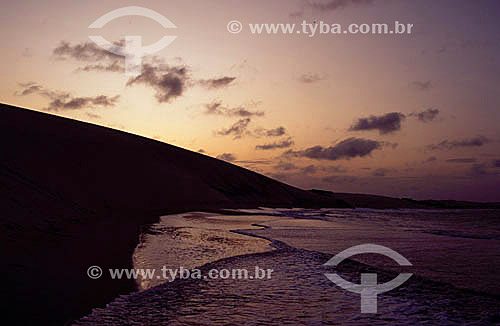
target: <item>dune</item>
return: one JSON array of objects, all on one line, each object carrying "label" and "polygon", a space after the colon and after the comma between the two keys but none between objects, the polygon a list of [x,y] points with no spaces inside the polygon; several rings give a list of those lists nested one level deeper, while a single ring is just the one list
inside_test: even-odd
[{"label": "dune", "polygon": [[135,135],[91,124],[3,104],[0,108],[0,195],[1,223],[0,230],[3,283],[3,295],[8,298],[3,319],[7,324],[45,324],[62,325],[89,312],[94,307],[102,306],[116,297],[134,290],[134,280],[112,280],[104,276],[97,280],[90,279],[86,273],[88,266],[97,265],[104,270],[111,268],[132,268],[131,258],[143,226],[157,221],[160,215],[197,210],[211,210],[223,208],[284,207],[351,207],[346,202],[329,196],[299,189],[229,163],[167,144]]},{"label": "dune", "polygon": [[[132,268],[132,256],[143,227],[158,221],[158,216],[191,211],[210,211],[233,208],[280,207],[325,208],[363,207],[378,208],[481,208],[479,203],[444,201],[419,201],[370,195],[337,193],[319,190],[302,190],[232,164],[161,142],[124,132],[26,109],[0,104],[0,250],[4,300],[2,320],[7,324],[32,325],[61,325],[87,314],[93,307],[101,307],[118,296],[136,290],[135,280],[111,280],[106,273],[98,281],[87,277],[87,269],[94,264],[104,269]],[[500,207],[497,202],[485,207]]]}]

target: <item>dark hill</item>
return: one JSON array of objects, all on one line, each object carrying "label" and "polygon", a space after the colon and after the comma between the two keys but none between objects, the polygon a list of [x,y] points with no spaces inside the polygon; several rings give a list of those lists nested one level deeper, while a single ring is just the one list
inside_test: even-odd
[{"label": "dark hill", "polygon": [[0,104],[0,228],[3,293],[5,299],[3,320],[8,324],[51,324],[60,325],[87,312],[93,307],[103,305],[118,295],[133,290],[134,281],[106,279],[90,280],[85,273],[90,265],[99,265],[104,270],[111,268],[132,268],[131,255],[137,243],[141,227],[157,220],[159,215],[190,210],[267,206],[276,207],[348,207],[346,203],[335,198],[298,189],[223,161],[139,136],[73,120]]}]

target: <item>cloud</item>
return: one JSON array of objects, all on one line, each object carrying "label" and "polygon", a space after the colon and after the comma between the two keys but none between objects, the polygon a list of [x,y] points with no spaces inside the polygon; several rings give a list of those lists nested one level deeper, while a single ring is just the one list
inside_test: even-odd
[{"label": "cloud", "polygon": [[347,7],[358,5],[370,5],[376,1],[374,0],[316,0],[309,0],[305,1],[302,1],[302,5],[300,9],[294,11],[288,15],[292,18],[302,18],[304,15],[306,10],[311,9],[309,10],[320,12],[324,12],[340,10],[344,9]]},{"label": "cloud", "polygon": [[199,84],[209,89],[216,89],[225,87],[232,83],[236,78],[237,77],[231,77],[225,76],[220,78],[210,79],[201,80],[200,79]]},{"label": "cloud", "polygon": [[124,57],[126,54],[123,49],[124,43],[124,39],[113,44],[117,47],[112,49],[113,53],[100,47],[93,42],[85,42],[73,45],[69,42],[63,41],[53,50],[53,56],[59,60],[67,60],[72,59],[86,64],[82,67],[78,68],[77,71],[89,72],[93,71],[98,72],[124,72]]},{"label": "cloud", "polygon": [[95,72],[124,72],[125,70],[124,65],[117,60],[112,62],[104,64],[100,63],[96,64],[90,64],[83,67],[82,68],[78,68],[77,71],[90,72],[94,71]]},{"label": "cloud", "polygon": [[434,156],[430,156],[430,157],[423,161],[422,163],[428,163],[436,161],[438,159]]},{"label": "cloud", "polygon": [[255,165],[265,165],[273,163],[269,160],[262,159],[258,159],[256,160],[239,160],[236,162],[240,164]]},{"label": "cloud", "polygon": [[205,114],[212,115],[219,115],[232,117],[233,116],[243,117],[262,116],[265,114],[263,111],[251,111],[243,107],[230,108],[223,106],[221,102],[214,102],[205,105],[206,111],[205,109]]},{"label": "cloud", "polygon": [[323,80],[326,79],[326,76],[317,74],[309,73],[305,73],[307,74],[302,74],[302,75],[298,77],[298,81],[304,83],[309,84],[318,82]]},{"label": "cloud", "polygon": [[255,130],[255,132],[258,136],[273,137],[278,137],[282,136],[286,134],[286,128],[281,126],[273,129],[268,129],[260,128]]},{"label": "cloud", "polygon": [[17,92],[16,95],[24,96],[29,95],[35,93],[41,93],[43,90],[42,86],[36,84],[32,82],[28,82],[30,83],[19,83],[18,85],[24,88],[26,88],[21,92]]},{"label": "cloud", "polygon": [[261,145],[258,145],[254,148],[257,150],[270,150],[287,148],[293,145],[294,143],[292,139],[290,138],[280,141]]},{"label": "cloud", "polygon": [[344,9],[349,6],[356,5],[369,5],[373,4],[376,0],[330,0],[326,1],[317,1],[307,2],[312,9],[320,11],[333,11],[337,10]]},{"label": "cloud", "polygon": [[20,96],[25,96],[35,94],[51,99],[62,98],[67,98],[71,95],[67,92],[52,90],[48,89],[41,85],[34,82],[28,82],[26,83],[18,83],[18,86],[25,89],[19,92],[15,92],[15,95]]},{"label": "cloud", "polygon": [[104,95],[92,97],[73,97],[65,99],[56,99],[50,102],[47,110],[51,111],[68,110],[76,110],[84,108],[93,107],[112,107],[116,105],[119,99],[119,94],[113,97],[109,97]]},{"label": "cloud", "polygon": [[124,40],[113,43],[117,47],[112,49],[113,53],[100,47],[93,42],[85,42],[81,44],[77,44],[73,45],[69,42],[63,41],[53,50],[53,55],[58,59],[62,60],[73,59],[84,62],[95,62],[103,60],[110,60],[123,59],[126,54],[123,50]]},{"label": "cloud", "polygon": [[409,114],[409,116],[414,117],[415,117],[420,121],[425,123],[430,122],[435,120],[438,115],[439,115],[440,111],[439,109],[429,108],[429,109],[419,112]]},{"label": "cloud", "polygon": [[398,171],[394,169],[383,168],[379,168],[374,171],[373,171],[372,175],[378,177],[384,177],[389,174]]},{"label": "cloud", "polygon": [[308,174],[312,174],[316,173],[317,169],[315,165],[309,165],[300,169],[301,173],[308,175]]},{"label": "cloud", "polygon": [[351,176],[345,176],[333,175],[331,176],[327,176],[322,178],[322,181],[329,184],[338,184],[353,183],[357,181],[357,177]]},{"label": "cloud", "polygon": [[446,162],[451,163],[475,163],[477,160],[474,158],[456,158],[454,159],[447,159]]},{"label": "cloud", "polygon": [[431,82],[430,80],[425,82],[419,81],[415,81],[411,83],[412,87],[420,91],[427,91],[433,88],[432,80]]},{"label": "cloud", "polygon": [[475,137],[467,139],[457,140],[445,140],[437,144],[433,144],[426,146],[430,150],[449,150],[457,148],[480,147],[492,141],[484,136],[479,135]]},{"label": "cloud", "polygon": [[86,113],[86,114],[89,118],[96,119],[101,119],[102,117],[100,115],[89,112]]},{"label": "cloud", "polygon": [[[246,135],[256,137],[274,137],[281,136],[286,134],[286,130],[283,126],[273,129],[256,128],[253,132],[247,128],[253,119],[247,115],[260,116],[264,113],[251,111],[242,108],[230,109],[221,108],[216,104],[214,105],[207,106],[207,111],[216,111],[211,114],[223,114],[229,116],[238,116],[243,117],[228,128],[225,128],[215,131],[216,135],[224,136],[233,135],[236,140]],[[276,142],[272,144],[268,144],[257,146],[262,150],[277,148],[284,148],[289,147],[294,144],[289,136],[288,139],[280,142]]]},{"label": "cloud", "polygon": [[401,129],[401,122],[404,120],[405,116],[403,113],[393,112],[378,116],[373,115],[367,118],[361,118],[352,125],[349,130],[352,131],[359,131],[378,130],[381,135],[395,132]]},{"label": "cloud", "polygon": [[[138,76],[130,78],[127,83],[127,87],[137,84],[141,84],[152,87],[156,92],[156,98],[159,103],[169,103],[174,99],[181,96],[188,88],[193,86],[197,83],[208,89],[215,89],[227,86],[237,78],[235,77],[224,76],[220,78],[206,79],[197,81],[193,81],[189,75],[189,67],[186,65],[169,65],[161,58],[152,55],[152,57],[144,58],[142,64],[142,73]],[[53,50],[53,56],[60,60],[65,60],[72,59],[85,64],[75,71],[82,72],[124,72],[125,57],[124,40],[113,43],[117,47],[111,50],[117,53],[116,54],[102,48],[92,42],[88,42],[72,45],[71,43],[63,41]]]},{"label": "cloud", "polygon": [[220,160],[229,161],[227,162],[232,162],[236,161],[236,156],[230,153],[225,153],[218,155],[216,158]]},{"label": "cloud", "polygon": [[346,173],[348,170],[343,167],[339,165],[335,165],[337,166],[327,166],[321,167],[321,170],[326,172],[329,173]]},{"label": "cloud", "polygon": [[125,72],[124,55],[126,54],[123,50],[124,40],[115,42],[116,48],[112,49],[116,54],[108,51],[98,46],[92,42],[85,42],[73,45],[69,42],[63,41],[53,50],[53,56],[59,60],[67,60],[71,59],[86,64],[82,67],[80,67],[75,71],[80,72]]},{"label": "cloud", "polygon": [[241,119],[234,123],[231,127],[217,131],[216,132],[217,135],[226,136],[230,135],[234,136],[234,139],[238,139],[248,133],[247,128],[252,119],[249,118],[244,118],[246,119]]},{"label": "cloud", "polygon": [[288,162],[281,162],[277,164],[273,167],[277,170],[288,171],[297,169],[297,167],[295,164]]},{"label": "cloud", "polygon": [[150,86],[156,90],[156,97],[159,103],[167,103],[176,98],[182,96],[187,87],[187,83],[189,79],[187,66],[169,66],[165,64],[158,66],[154,66],[150,64],[142,64],[142,73],[136,77],[132,77],[127,83],[127,87],[136,84],[142,84]]},{"label": "cloud", "polygon": [[[406,117],[405,114],[398,112],[392,112],[378,116],[372,115],[366,118],[359,118],[349,129],[349,131],[363,131],[378,130],[381,135],[388,134],[401,130],[401,124]],[[420,112],[416,112],[408,114],[409,117],[414,117],[420,121],[425,123],[434,121],[440,113],[439,109],[430,108]]]},{"label": "cloud", "polygon": [[470,176],[472,176],[476,177],[481,176],[495,175],[498,173],[494,173],[487,170],[484,164],[475,164],[468,170],[467,174]]},{"label": "cloud", "polygon": [[66,92],[51,90],[33,82],[21,83],[19,85],[25,89],[20,92],[16,92],[17,95],[24,96],[36,94],[49,99],[50,101],[49,105],[44,109],[48,111],[73,110],[77,110],[86,108],[109,107],[113,107],[117,105],[120,97],[119,95],[113,96],[100,95],[91,97],[73,97],[70,93]]},{"label": "cloud", "polygon": [[348,138],[338,143],[334,146],[328,147],[317,146],[311,147],[301,151],[290,151],[285,152],[285,155],[290,155],[298,157],[303,157],[320,160],[329,160],[333,161],[343,159],[349,159],[357,157],[364,157],[370,155],[374,150],[382,148],[385,144],[385,143],[377,141],[358,138]]}]

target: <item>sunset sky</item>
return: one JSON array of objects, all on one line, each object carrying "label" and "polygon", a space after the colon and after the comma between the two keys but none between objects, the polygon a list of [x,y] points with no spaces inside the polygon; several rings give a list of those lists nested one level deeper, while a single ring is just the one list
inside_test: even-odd
[{"label": "sunset sky", "polygon": [[[2,44],[0,67],[0,102],[80,120],[130,132],[223,159],[301,188],[318,188],[341,192],[371,193],[419,199],[461,199],[500,202],[500,36],[500,1],[437,0],[310,0],[238,1],[232,0],[110,1],[66,1],[6,1],[0,5],[0,37]],[[251,34],[248,24],[301,24],[304,20],[312,24],[386,23],[392,27],[395,21],[414,26],[411,34],[364,35],[342,34]],[[97,34],[119,45],[127,35],[141,36],[143,45],[153,44],[167,34],[177,36],[174,42],[162,50],[143,59],[142,74],[134,78],[124,73],[124,58],[101,49],[88,38]],[[177,28],[168,30],[149,18],[137,16],[122,17],[97,30],[87,28],[97,19],[112,10],[128,6],[140,6],[153,10],[169,19]],[[243,23],[243,32],[236,34],[228,33],[227,24],[234,19]]]}]

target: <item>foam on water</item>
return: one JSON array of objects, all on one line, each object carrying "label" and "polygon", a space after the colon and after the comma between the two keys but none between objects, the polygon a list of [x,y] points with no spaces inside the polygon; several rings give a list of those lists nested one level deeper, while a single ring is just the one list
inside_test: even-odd
[{"label": "foam on water", "polygon": [[[153,265],[170,258],[176,265],[180,256],[185,263],[204,265],[201,270],[241,268],[251,270],[256,266],[275,270],[271,279],[258,280],[218,279],[205,280],[179,279],[133,294],[119,298],[103,309],[95,309],[92,314],[79,321],[78,325],[226,325],[232,324],[265,325],[287,324],[296,325],[416,325],[493,325],[500,322],[500,296],[496,293],[499,282],[495,284],[500,266],[499,251],[499,211],[335,210],[266,210],[267,216],[217,216],[201,214],[189,214],[163,219],[155,228],[158,234],[150,234],[142,245],[142,266]],[[337,287],[324,276],[331,269],[322,265],[334,254],[353,245],[375,242],[387,246],[399,252],[413,263],[414,277],[397,289],[378,296],[378,314],[360,314],[360,296]],[[390,280],[400,272],[393,261],[370,255],[366,257],[354,257],[341,263],[336,271],[348,280],[359,284],[360,273],[377,272],[380,283]],[[270,242],[263,239],[272,239],[276,250],[270,251]],[[250,227],[252,223],[265,227]],[[240,229],[238,234],[228,230]],[[175,228],[176,237],[169,228]],[[165,251],[175,253],[166,256]]]}]

